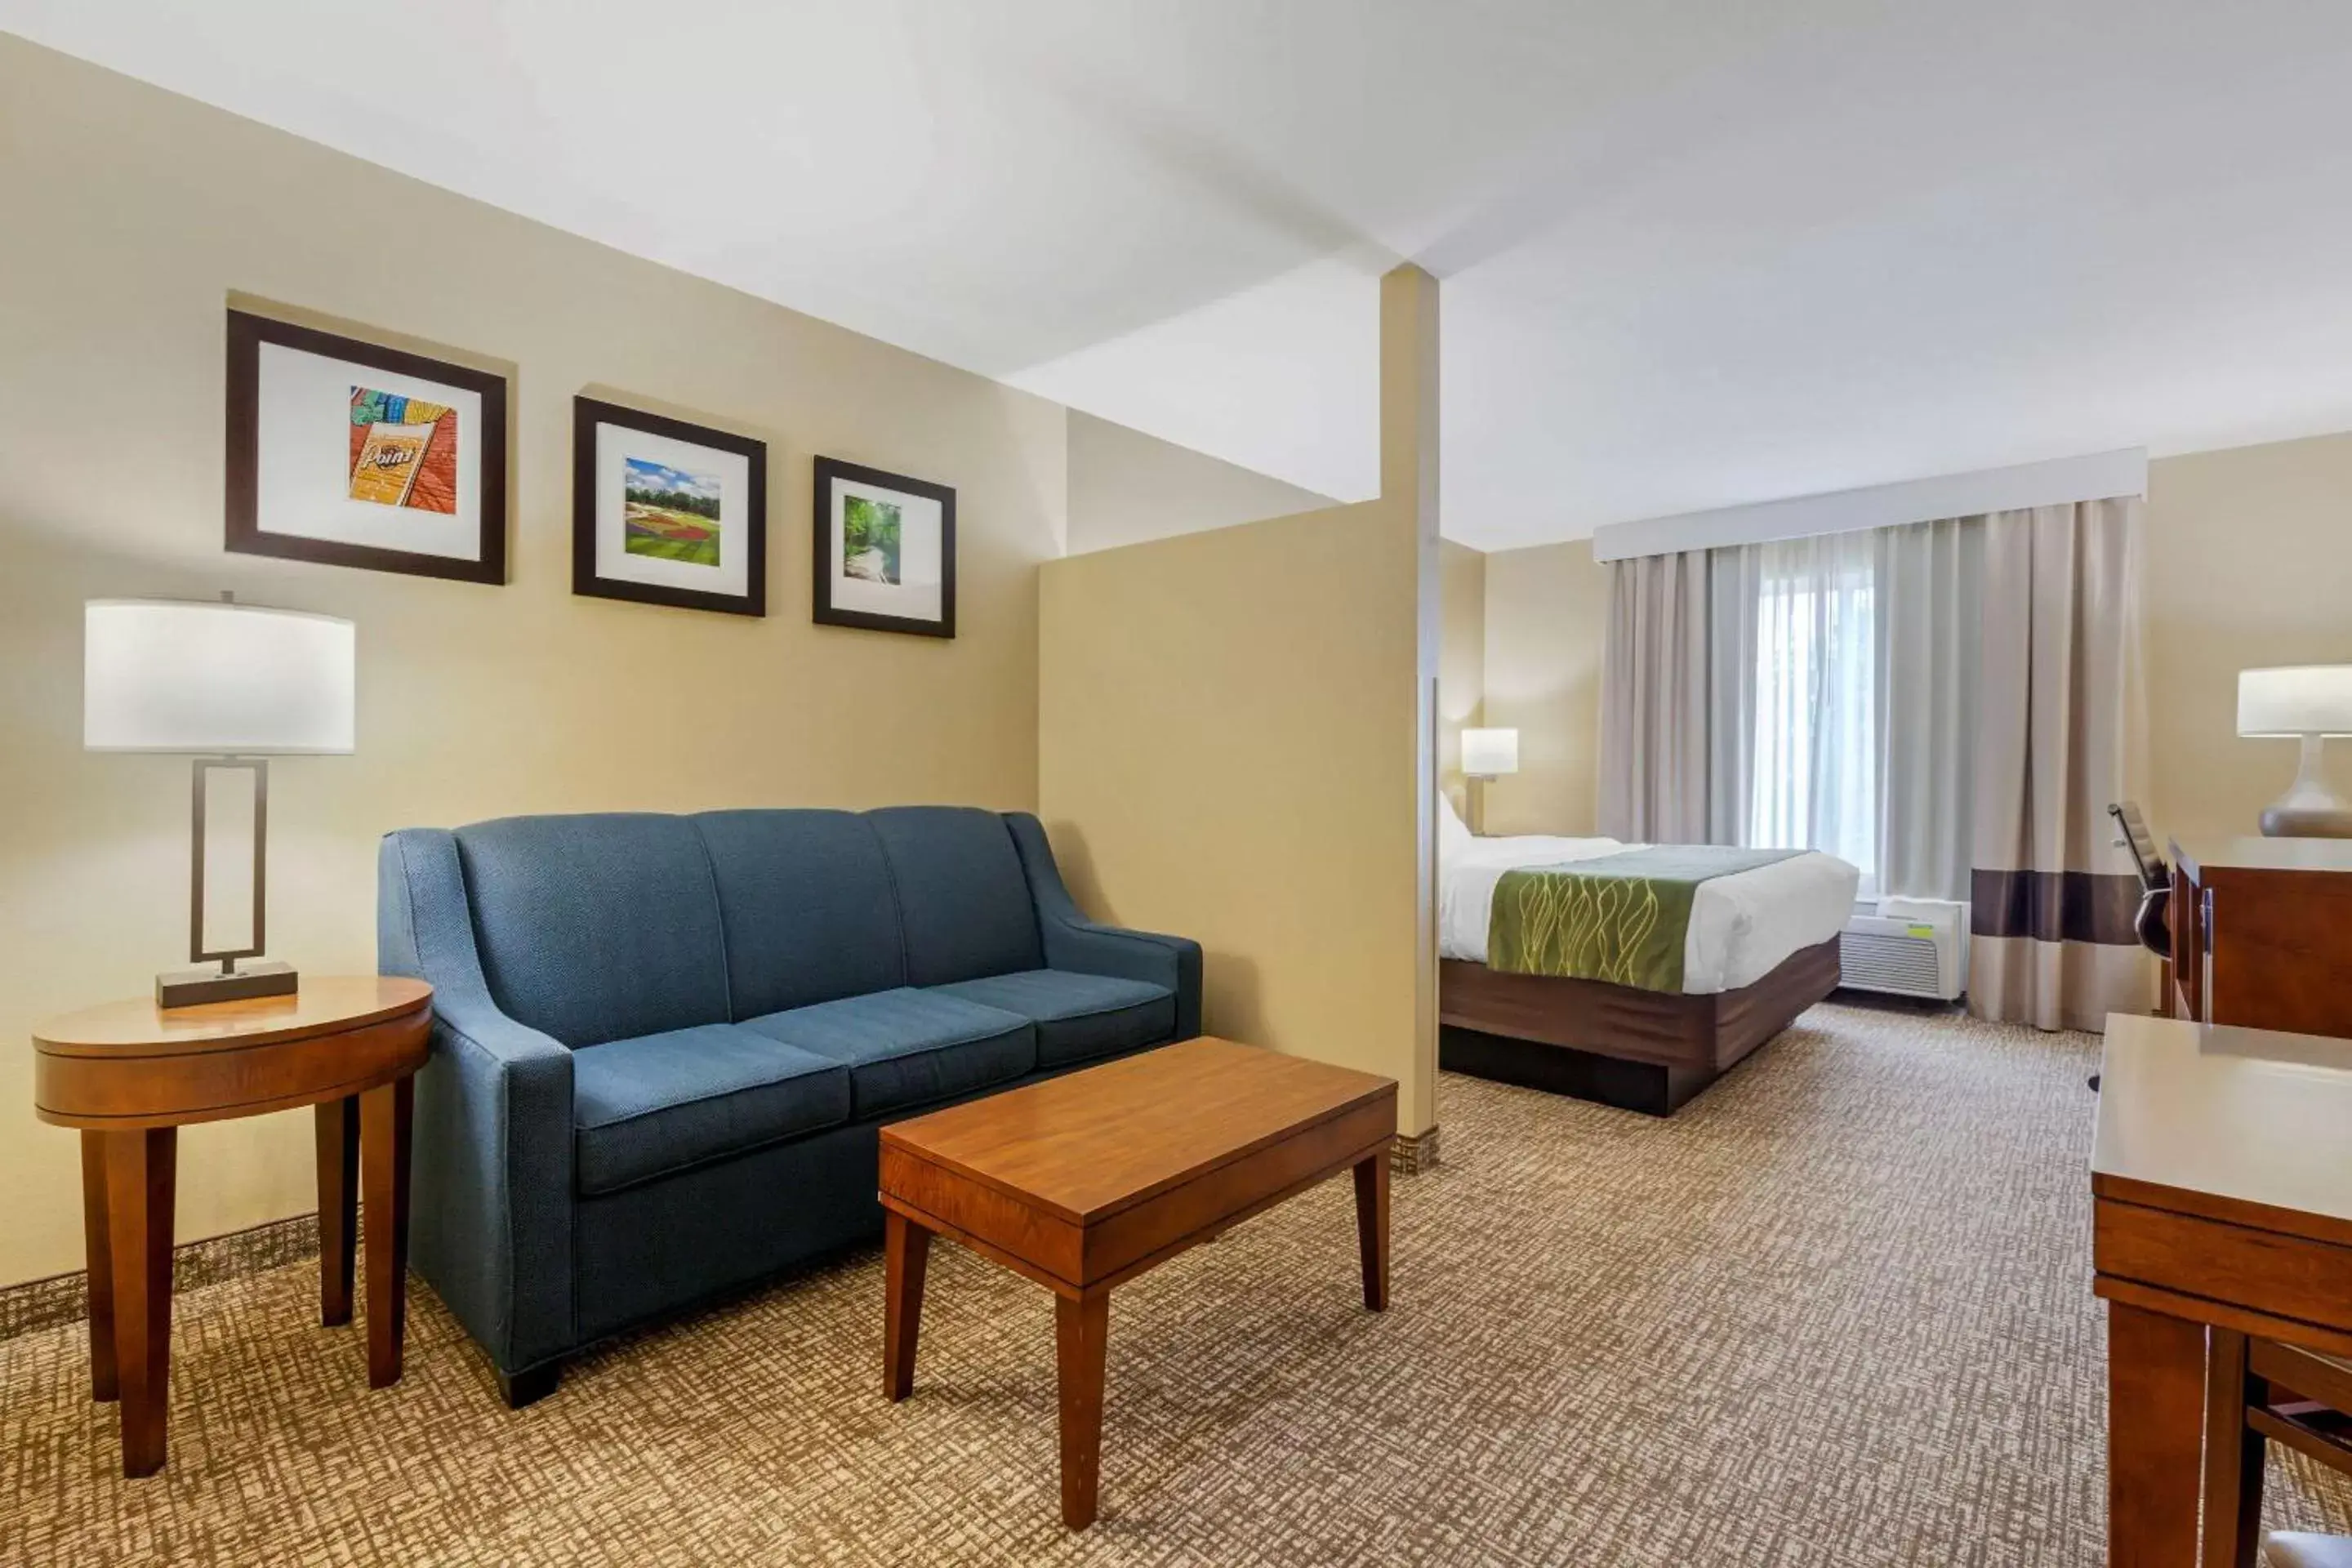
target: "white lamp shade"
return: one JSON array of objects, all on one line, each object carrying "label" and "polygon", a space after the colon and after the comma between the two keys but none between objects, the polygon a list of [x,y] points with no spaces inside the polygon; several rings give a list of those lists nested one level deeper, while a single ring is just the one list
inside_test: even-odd
[{"label": "white lamp shade", "polygon": [[2254,668],[2240,671],[2237,731],[2242,737],[2292,737],[2308,734],[2352,737],[2352,664]]},{"label": "white lamp shade", "polygon": [[233,604],[152,600],[93,600],[85,606],[85,746],[89,750],[215,754],[349,753],[355,746],[355,627],[351,621],[331,616]]},{"label": "white lamp shade", "polygon": [[1491,777],[1515,773],[1518,771],[1518,731],[1514,728],[1473,728],[1463,730],[1461,739],[1463,773],[1475,777]]}]

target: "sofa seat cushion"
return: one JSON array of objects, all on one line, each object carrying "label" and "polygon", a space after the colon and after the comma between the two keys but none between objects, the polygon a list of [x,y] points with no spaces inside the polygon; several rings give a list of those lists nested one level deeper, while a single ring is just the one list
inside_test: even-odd
[{"label": "sofa seat cushion", "polygon": [[576,1182],[583,1194],[608,1193],[713,1160],[847,1121],[851,1117],[852,1095],[847,1069],[835,1061],[744,1027],[715,1024],[600,1044],[573,1052],[573,1110]]},{"label": "sofa seat cushion", "polygon": [[1039,969],[970,980],[932,988],[931,994],[949,995],[1022,1016],[1036,1024],[1038,1066],[1051,1068],[1168,1039],[1175,1030],[1175,995],[1171,988],[1150,983],[1054,969]]},{"label": "sofa seat cushion", "polygon": [[775,1013],[748,1020],[739,1026],[839,1065],[848,1072],[854,1117],[860,1121],[965,1094],[1024,1076],[1037,1066],[1035,1030],[1021,1015],[933,991],[897,988]]}]

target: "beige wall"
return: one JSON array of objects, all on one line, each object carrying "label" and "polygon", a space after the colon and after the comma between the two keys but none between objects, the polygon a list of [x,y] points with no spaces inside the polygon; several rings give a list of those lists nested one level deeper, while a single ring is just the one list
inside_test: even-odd
[{"label": "beige wall", "polygon": [[1480,725],[1484,693],[1486,631],[1486,554],[1451,540],[1440,544],[1440,635],[1437,760],[1439,784],[1463,810],[1467,808],[1460,766],[1462,729]]},{"label": "beige wall", "polygon": [[[2149,679],[2149,817],[2158,834],[2255,833],[2260,810],[2284,790],[2294,775],[2297,754],[2293,742],[2241,740],[2235,734],[2235,676],[2242,668],[2275,664],[2352,662],[2352,434],[2165,458],[2151,464],[2143,577],[2143,606]],[[2334,742],[2333,774],[2340,788],[2352,786],[2352,742]]]},{"label": "beige wall", "polygon": [[1601,664],[1607,615],[1609,568],[1593,561],[1590,542],[1574,542],[1492,552],[1486,557],[1485,593],[1484,724],[1520,731],[1520,773],[1488,785],[1485,828],[1490,834],[1590,835],[1596,831]]},{"label": "beige wall", "polygon": [[1082,555],[1049,563],[1042,573],[1039,743],[1041,809],[1079,900],[1101,919],[1195,936],[1205,947],[1206,1023],[1211,1031],[1398,1078],[1403,1130],[1423,1131],[1434,1119],[1433,948],[1428,935],[1427,869],[1436,621],[1434,509],[1434,328],[1394,298],[1435,284],[1414,270],[1384,289],[1384,379],[1409,393],[1384,402],[1383,439],[1415,448],[1385,469],[1382,500]]},{"label": "beige wall", "polygon": [[1118,424],[1072,410],[1068,417],[1068,552],[1075,554],[1329,507],[1335,503],[1328,498]]},{"label": "beige wall", "polygon": [[[272,950],[314,974],[373,967],[375,839],[388,828],[536,810],[937,801],[1027,808],[1036,798],[1036,572],[1063,532],[1066,416],[1061,406],[446,194],[274,132],[0,36],[0,1283],[79,1267],[76,1140],[32,1119],[28,1029],[37,1016],[143,991],[156,970],[185,962],[186,760],[84,753],[79,705],[81,601],[95,595],[237,595],[352,616],[359,626],[361,729],[356,756],[285,759],[273,767]],[[456,345],[515,367],[511,584],[498,588],[228,555],[221,552],[224,308],[233,289]],[[770,442],[770,616],[763,621],[572,597],[569,590],[571,397],[592,386],[697,416]],[[809,620],[809,462],[820,451],[956,486],[961,521],[959,637],[949,641],[814,626]],[[182,1139],[179,1234],[192,1239],[312,1207],[310,1121],[301,1113],[192,1129]]]}]

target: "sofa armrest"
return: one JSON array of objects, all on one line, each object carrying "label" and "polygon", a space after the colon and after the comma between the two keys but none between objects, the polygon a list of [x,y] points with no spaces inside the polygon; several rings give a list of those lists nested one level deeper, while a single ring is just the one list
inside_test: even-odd
[{"label": "sofa armrest", "polygon": [[1086,919],[1066,889],[1040,821],[1029,813],[1008,813],[1004,816],[1018,850],[1038,916],[1044,957],[1048,967],[1163,984],[1176,996],[1176,1039],[1189,1039],[1202,1033],[1202,950],[1190,939],[1118,928]]},{"label": "sofa armrest", "polygon": [[380,850],[378,947],[382,972],[422,977],[435,987],[432,1055],[417,1079],[411,1253],[419,1270],[504,1373],[520,1373],[572,1346],[572,1058],[567,1047],[503,1014],[490,995],[480,967],[454,837],[443,830],[408,829],[386,837]]}]

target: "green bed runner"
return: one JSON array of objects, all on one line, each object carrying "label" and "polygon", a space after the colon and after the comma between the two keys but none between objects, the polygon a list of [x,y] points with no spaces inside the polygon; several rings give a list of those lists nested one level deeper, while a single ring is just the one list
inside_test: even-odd
[{"label": "green bed runner", "polygon": [[1705,846],[1657,846],[1556,866],[1518,868],[1505,873],[1494,890],[1488,943],[1488,966],[1495,971],[1593,980],[1664,993],[1682,992],[1688,923],[1698,883],[1791,858],[1804,851]]}]

